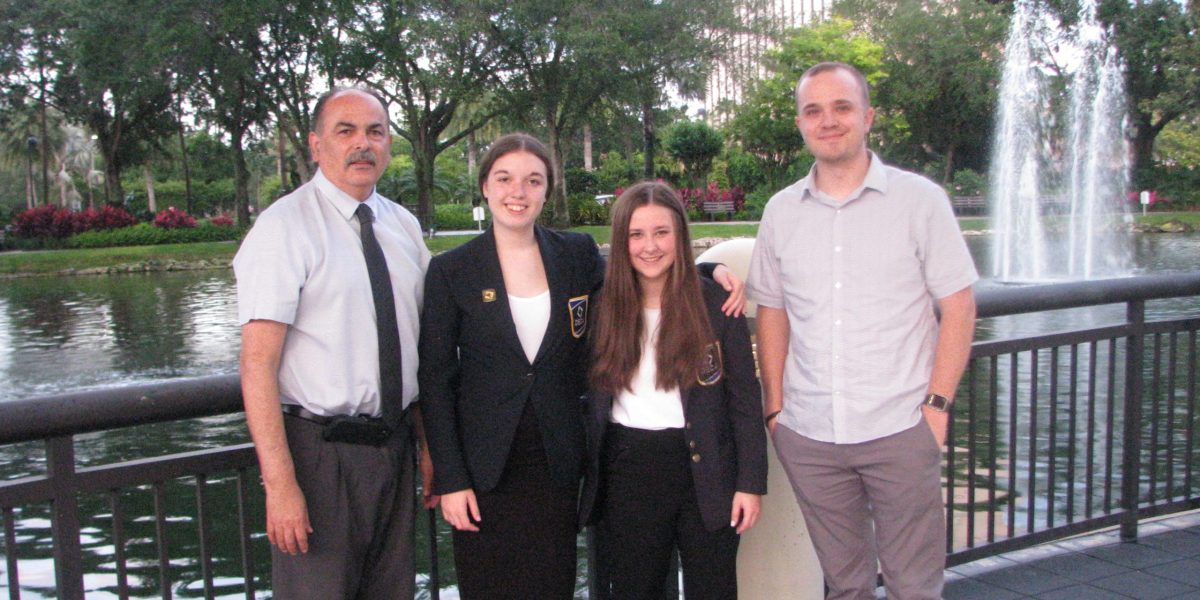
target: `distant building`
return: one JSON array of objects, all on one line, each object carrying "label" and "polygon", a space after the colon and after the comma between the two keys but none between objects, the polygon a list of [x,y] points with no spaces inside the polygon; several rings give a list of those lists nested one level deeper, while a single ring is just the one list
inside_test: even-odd
[{"label": "distant building", "polygon": [[[724,59],[716,63],[708,79],[703,100],[703,117],[712,124],[718,124],[728,116],[722,115],[715,109],[724,101],[740,102],[746,83],[765,75],[759,58],[774,45],[769,36],[740,34],[731,37]],[[804,25],[827,17],[834,0],[742,0],[740,10],[746,23],[765,23],[771,32],[779,32]]]}]

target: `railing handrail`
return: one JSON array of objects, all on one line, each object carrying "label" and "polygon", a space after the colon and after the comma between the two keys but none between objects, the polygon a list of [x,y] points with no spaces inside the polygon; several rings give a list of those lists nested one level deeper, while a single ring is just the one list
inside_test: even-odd
[{"label": "railing handrail", "polygon": [[1033,285],[1020,285],[988,287],[976,291],[977,317],[982,318],[1064,309],[1179,297],[1200,295],[1200,271],[1192,271],[1095,280]]},{"label": "railing handrail", "polygon": [[[241,392],[237,374],[169,380],[153,383],[68,393],[0,403],[0,445],[66,435],[71,435],[181,419],[227,414],[242,411]],[[1200,295],[1200,271],[1026,286],[990,287],[978,290],[975,296],[979,318],[1185,296]]]},{"label": "railing handrail", "polygon": [[184,419],[234,413],[242,410],[241,390],[238,375],[232,374],[168,380],[152,383],[74,392],[0,403],[0,445]]}]

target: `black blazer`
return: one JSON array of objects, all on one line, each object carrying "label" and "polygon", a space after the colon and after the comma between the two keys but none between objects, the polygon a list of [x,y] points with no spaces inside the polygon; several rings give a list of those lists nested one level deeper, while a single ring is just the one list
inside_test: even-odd
[{"label": "black blazer", "polygon": [[[744,317],[727,317],[720,308],[728,294],[711,280],[700,279],[712,329],[721,348],[722,368],[720,379],[711,385],[693,385],[682,391],[686,436],[692,456],[691,468],[699,507],[705,527],[712,531],[728,526],[734,492],[765,494],[767,485],[766,437],[761,415],[761,389],[757,378],[748,329]],[[601,460],[604,433],[609,423],[613,397],[609,393],[593,392],[588,394],[588,465],[581,503],[581,524],[593,524],[600,519],[604,484]]]},{"label": "black blazer", "polygon": [[531,365],[525,354],[513,323],[492,229],[465,244],[432,259],[426,277],[419,347],[419,384],[424,425],[434,465],[434,493],[441,494],[472,488],[477,491],[491,491],[500,480],[525,403],[533,402],[552,479],[565,486],[578,486],[586,449],[580,397],[585,393],[588,350],[586,346],[587,304],[603,280],[605,265],[591,236],[534,228],[551,294],[551,318],[538,353]]}]

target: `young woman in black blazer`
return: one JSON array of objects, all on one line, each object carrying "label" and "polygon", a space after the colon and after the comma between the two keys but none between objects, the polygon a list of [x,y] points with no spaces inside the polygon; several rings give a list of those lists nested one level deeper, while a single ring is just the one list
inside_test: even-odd
[{"label": "young woman in black blazer", "polygon": [[737,597],[736,557],[739,535],[755,524],[766,485],[766,442],[761,417],[761,395],[745,319],[722,313],[723,291],[696,274],[683,204],[669,186],[645,181],[624,191],[612,210],[613,233],[602,303],[598,304],[593,328],[589,428],[590,464],[582,508],[584,521],[599,521],[601,558],[609,572],[614,600],[658,598],[665,581],[673,548],[679,547],[686,599],[728,599]]}]

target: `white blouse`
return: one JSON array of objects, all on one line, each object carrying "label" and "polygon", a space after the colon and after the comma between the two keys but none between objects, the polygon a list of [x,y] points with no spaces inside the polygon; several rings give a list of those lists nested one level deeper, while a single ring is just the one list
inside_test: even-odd
[{"label": "white blouse", "polygon": [[623,390],[615,396],[611,412],[612,422],[636,429],[657,430],[684,427],[685,421],[681,395],[677,387],[666,391],[656,388],[655,381],[657,368],[656,345],[661,317],[661,309],[643,309],[644,330],[642,338],[642,351],[638,368],[631,381],[630,389]]},{"label": "white blouse", "polygon": [[510,310],[517,333],[523,349],[528,360],[531,364],[536,357],[548,326],[550,315],[550,292],[547,290],[535,296],[526,298],[508,294]]}]

